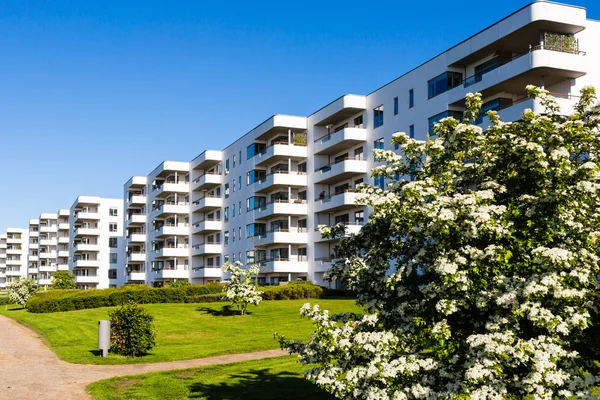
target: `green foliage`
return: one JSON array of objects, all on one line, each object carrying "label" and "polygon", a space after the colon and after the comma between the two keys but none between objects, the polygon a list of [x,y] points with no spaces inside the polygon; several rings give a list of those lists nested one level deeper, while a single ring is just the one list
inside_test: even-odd
[{"label": "green foliage", "polygon": [[36,293],[37,289],[36,282],[32,279],[22,277],[16,282],[10,284],[9,289],[9,302],[20,305],[25,306],[28,300]]},{"label": "green foliage", "polygon": [[210,294],[217,294],[222,292],[223,288],[221,284],[212,283],[204,285],[191,285],[178,288],[167,287],[159,288],[153,288],[143,285],[130,286],[123,289],[85,290],[57,290],[43,293],[39,293],[28,301],[26,307],[28,311],[35,313],[42,313],[77,310],[113,306],[121,305],[131,301],[139,304],[158,303],[184,303],[188,297],[192,296]]},{"label": "green foliage", "polygon": [[322,296],[324,290],[319,286],[312,284],[312,282],[305,281],[301,283],[294,283],[290,282],[288,285],[278,286],[269,286],[261,287],[262,293],[262,298],[265,300],[290,300],[295,299],[318,298]]},{"label": "green foliage", "polygon": [[111,345],[110,349],[117,354],[135,357],[146,353],[156,345],[156,332],[154,326],[154,317],[145,309],[134,303],[130,302],[114,310],[109,311],[109,316],[111,324]]},{"label": "green foliage", "polygon": [[577,41],[574,36],[567,34],[563,33],[559,33],[545,32],[545,47],[569,52],[573,51],[577,51]]},{"label": "green foliage", "polygon": [[188,281],[172,281],[167,283],[167,286],[173,288],[179,288],[187,286],[189,286],[192,284]]},{"label": "green foliage", "polygon": [[68,271],[61,270],[56,272],[52,276],[53,280],[50,286],[53,289],[76,289],[75,276]]},{"label": "green foliage", "polygon": [[306,133],[300,134],[302,133],[295,133],[293,137],[293,143],[296,145],[306,145],[307,143],[307,138]]},{"label": "green foliage", "polygon": [[12,304],[8,296],[1,296],[0,299],[0,306],[6,305],[8,304]]},{"label": "green foliage", "polygon": [[223,294],[204,294],[202,295],[198,295],[190,296],[185,299],[185,303],[209,303],[225,301]]}]

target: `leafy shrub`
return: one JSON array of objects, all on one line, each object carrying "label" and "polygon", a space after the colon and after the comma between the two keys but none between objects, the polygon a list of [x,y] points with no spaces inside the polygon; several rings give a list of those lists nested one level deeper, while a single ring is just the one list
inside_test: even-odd
[{"label": "leafy shrub", "polygon": [[185,299],[185,303],[210,303],[224,301],[226,300],[222,294],[205,294],[203,295],[198,295],[190,296]]},{"label": "leafy shrub", "polygon": [[184,303],[188,297],[200,295],[222,293],[223,289],[222,285],[217,283],[212,283],[203,285],[191,285],[178,288],[165,287],[161,288],[153,288],[143,285],[118,289],[88,290],[56,290],[37,294],[28,301],[26,307],[31,313],[42,313],[77,310],[121,305],[131,301],[139,304],[162,303]]},{"label": "leafy shrub", "polygon": [[76,287],[75,279],[75,275],[71,274],[70,272],[65,270],[57,271],[52,275],[53,279],[50,288],[54,290],[57,289],[75,289]]},{"label": "leafy shrub", "polygon": [[150,314],[147,310],[132,302],[131,302],[109,312],[109,316],[111,324],[111,340],[110,349],[117,354],[136,357],[134,356],[146,353],[156,345],[156,332],[154,326],[154,316]]},{"label": "leafy shrub", "polygon": [[21,277],[17,282],[12,283],[8,286],[9,292],[9,302],[20,305],[25,306],[27,302],[37,291],[36,282],[32,279]]},{"label": "leafy shrub", "polygon": [[12,304],[12,303],[7,296],[4,296],[0,297],[0,306],[6,305],[8,304]]},{"label": "leafy shrub", "polygon": [[264,300],[285,300],[311,298],[321,298],[324,289],[319,286],[315,285],[311,282],[307,282],[300,284],[290,284],[282,286],[271,286],[261,287],[262,292],[263,290],[262,296]]}]

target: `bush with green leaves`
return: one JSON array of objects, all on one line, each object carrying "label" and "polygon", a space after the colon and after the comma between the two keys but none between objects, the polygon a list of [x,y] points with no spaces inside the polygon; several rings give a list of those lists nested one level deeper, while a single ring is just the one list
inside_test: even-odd
[{"label": "bush with green leaves", "polygon": [[300,283],[290,282],[289,284],[278,286],[267,286],[261,287],[261,295],[263,300],[288,300],[308,298],[320,298],[323,294],[324,290],[319,286],[315,285],[311,282],[304,282]]},{"label": "bush with green leaves", "polygon": [[179,281],[173,280],[175,281],[171,281],[166,284],[167,287],[175,288],[179,288],[187,286],[189,286],[192,284],[188,281],[184,281],[180,280]]},{"label": "bush with green leaves", "polygon": [[8,285],[9,293],[9,301],[14,304],[25,306],[30,298],[37,292],[37,283],[32,279],[21,277],[19,280]]},{"label": "bush with green leaves", "polygon": [[485,131],[472,123],[479,115],[482,104],[481,94],[467,94],[465,119],[444,118],[435,125],[435,136],[421,142],[402,133],[393,134],[392,142],[400,151],[373,150],[381,166],[374,167],[373,176],[387,178],[391,183],[384,189],[364,184],[360,189],[360,204],[374,207],[368,222],[358,234],[341,240],[338,251],[342,258],[331,269],[329,277],[355,289],[367,313],[331,315],[317,306],[304,305],[301,314],[312,319],[316,329],[308,342],[282,340],[282,346],[299,355],[309,379],[342,399],[471,399],[520,399],[545,400],[573,398],[595,398],[591,392],[600,380],[598,359],[600,246],[600,109],[593,87],[584,89],[572,115],[561,115],[557,102],[543,88],[527,87],[528,96],[545,109],[544,115],[525,109],[521,121],[504,123],[494,110],[487,113],[491,124]]},{"label": "bush with green leaves", "polygon": [[154,316],[150,314],[147,310],[132,302],[130,302],[113,310],[109,311],[109,315],[111,326],[110,350],[117,354],[133,357],[143,355],[156,346],[156,331],[154,325]]},{"label": "bush with green leaves", "polygon": [[75,289],[76,287],[75,279],[75,275],[71,274],[69,271],[61,270],[52,274],[52,282],[50,286],[51,289]]}]

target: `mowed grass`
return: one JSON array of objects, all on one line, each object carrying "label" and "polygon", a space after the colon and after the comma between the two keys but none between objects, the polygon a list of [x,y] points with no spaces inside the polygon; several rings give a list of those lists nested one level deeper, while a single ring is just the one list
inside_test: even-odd
[{"label": "mowed grass", "polygon": [[97,321],[107,319],[110,308],[106,308],[41,314],[30,313],[16,306],[0,307],[0,314],[14,319],[31,327],[44,337],[48,346],[63,360],[74,363],[91,364],[126,364],[168,361],[199,358],[217,355],[257,351],[278,348],[278,344],[273,337],[274,332],[280,333],[291,339],[308,339],[313,328],[310,320],[300,317],[299,310],[304,303],[319,304],[321,308],[336,312],[360,312],[360,308],[351,300],[300,299],[296,300],[264,301],[257,307],[250,306],[249,315],[245,316],[224,312],[229,303],[177,304],[152,304],[144,305],[155,317],[155,324],[157,331],[157,346],[144,356],[133,358],[109,354],[108,358],[97,357]]},{"label": "mowed grass", "polygon": [[95,400],[132,399],[199,399],[214,400],[218,399],[269,400],[281,399],[292,400],[327,400],[335,398],[302,377],[302,371],[307,368],[300,364],[295,356],[275,358],[191,369],[162,372],[126,377],[120,377],[99,381],[88,385],[87,390]]}]

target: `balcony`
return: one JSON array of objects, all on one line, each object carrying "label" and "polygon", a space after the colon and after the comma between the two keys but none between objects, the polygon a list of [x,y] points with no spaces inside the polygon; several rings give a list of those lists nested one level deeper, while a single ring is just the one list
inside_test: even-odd
[{"label": "balcony", "polygon": [[133,195],[128,198],[127,206],[136,205],[141,206],[146,204],[146,199],[147,199],[145,195]]},{"label": "balcony", "polygon": [[307,187],[307,173],[292,171],[291,172],[285,171],[280,172],[275,172],[268,175],[264,178],[254,183],[254,188],[255,192],[273,191],[277,189],[291,187]]},{"label": "balcony", "polygon": [[57,255],[56,251],[51,251],[47,252],[40,252],[39,255],[39,259],[54,259],[58,256]]},{"label": "balcony", "polygon": [[141,251],[137,252],[131,252],[127,253],[127,261],[130,262],[145,262],[146,260],[146,253]]},{"label": "balcony", "polygon": [[193,202],[192,208],[193,212],[204,212],[209,210],[221,208],[223,204],[223,199],[220,197],[216,197],[206,196]]},{"label": "balcony", "polygon": [[192,190],[208,190],[214,187],[221,185],[223,180],[221,174],[217,173],[207,172],[194,180],[192,184]]},{"label": "balcony", "polygon": [[7,244],[19,244],[21,243],[23,239],[19,237],[17,238],[7,238],[6,241]]},{"label": "balcony", "polygon": [[11,270],[7,269],[6,272],[5,271],[7,277],[10,276],[21,276],[22,274],[20,270]]},{"label": "balcony", "polygon": [[127,273],[127,280],[130,281],[140,281],[145,282],[146,278],[146,273],[144,272],[132,272],[134,271]]},{"label": "balcony", "polygon": [[313,266],[313,272],[318,273],[322,273],[327,271],[332,267],[334,260],[328,257],[324,257],[326,258],[315,258]]},{"label": "balcony", "polygon": [[157,279],[169,280],[176,279],[189,279],[190,271],[182,266],[179,266],[180,269],[162,269],[157,271],[153,271],[153,274],[156,280]]},{"label": "balcony", "polygon": [[332,155],[358,144],[366,142],[367,138],[367,133],[365,128],[361,125],[353,125],[351,126],[347,126],[342,130],[328,134],[319,138],[314,141],[314,154],[319,155]]},{"label": "balcony", "polygon": [[189,203],[185,202],[181,202],[173,203],[169,202],[155,208],[152,212],[153,219],[161,217],[168,215],[181,214],[189,214]]},{"label": "balcony", "polygon": [[99,283],[99,276],[77,276],[76,274],[75,278],[75,282],[78,284],[93,283]]},{"label": "balcony", "polygon": [[340,211],[344,209],[351,209],[357,207],[356,202],[362,195],[361,193],[351,192],[344,192],[340,193],[315,199],[314,212],[318,213],[321,212],[331,212]]},{"label": "balcony", "polygon": [[37,255],[36,256],[32,255],[28,257],[30,262],[37,262],[39,259]]},{"label": "balcony", "polygon": [[97,244],[92,244],[78,243],[73,246],[74,253],[75,252],[99,252],[101,247]]},{"label": "balcony", "polygon": [[215,231],[222,231],[222,223],[220,219],[205,219],[202,221],[200,221],[194,224],[192,228],[192,233],[199,233]]},{"label": "balcony", "polygon": [[314,113],[310,118],[312,124],[325,126],[328,125],[335,125],[362,111],[366,110],[367,105],[366,96],[347,94],[335,100],[326,106]]},{"label": "balcony", "polygon": [[158,250],[154,251],[155,258],[161,258],[184,257],[189,257],[189,249],[187,245],[180,245],[183,247],[164,247]]},{"label": "balcony", "polygon": [[40,240],[39,241],[39,245],[44,246],[52,246],[56,245],[56,239],[42,239]]},{"label": "balcony", "polygon": [[200,267],[196,267],[192,268],[191,278],[216,278],[220,279],[222,275],[222,268],[219,266],[202,266]]},{"label": "balcony", "polygon": [[480,92],[484,98],[500,92],[522,93],[527,84],[539,84],[541,75],[544,77],[544,86],[550,87],[566,79],[572,79],[580,77],[586,74],[587,68],[586,58],[583,52],[575,51],[558,51],[540,46],[533,46],[530,52],[513,58],[511,61],[483,74],[468,77],[463,81],[463,85],[454,88],[447,92],[447,98],[440,101],[453,105],[463,104],[466,93]]},{"label": "balcony", "polygon": [[160,185],[156,186],[152,194],[156,198],[165,197],[171,194],[178,193],[183,193],[187,194],[189,191],[189,182],[179,181],[181,182],[166,182]]},{"label": "balcony", "polygon": [[269,231],[262,235],[254,236],[252,240],[255,246],[264,246],[274,244],[308,244],[308,235],[305,228],[291,228],[289,229],[281,229]]},{"label": "balcony", "polygon": [[69,255],[69,251],[67,250],[61,250],[57,251],[57,257],[67,257],[68,259]]},{"label": "balcony", "polygon": [[29,267],[28,270],[28,274],[37,274],[38,272],[38,268],[36,267]]},{"label": "balcony", "polygon": [[53,265],[39,265],[38,269],[40,273],[41,272],[54,272],[57,270],[57,266]]},{"label": "balcony", "polygon": [[191,163],[191,169],[202,170],[208,169],[216,165],[222,161],[222,152],[217,150],[206,150],[194,159]]},{"label": "balcony", "polygon": [[307,146],[304,144],[292,144],[280,142],[272,144],[266,148],[264,152],[254,155],[253,161],[255,166],[265,166],[269,164],[273,164],[280,161],[286,161],[290,158],[295,161],[299,161],[307,158]]},{"label": "balcony", "polygon": [[68,236],[63,236],[65,237],[58,237],[58,243],[61,244],[69,244],[70,242],[70,240]]},{"label": "balcony", "polygon": [[128,242],[133,243],[145,243],[146,241],[146,234],[144,233],[131,233],[127,238]]},{"label": "balcony", "polygon": [[128,219],[127,222],[128,225],[141,224],[145,224],[146,222],[146,214],[131,214]]},{"label": "balcony", "polygon": [[192,246],[192,256],[198,255],[209,254],[222,254],[222,246],[220,242],[206,242]]},{"label": "balcony", "polygon": [[[344,223],[345,227],[345,237],[356,234],[361,230],[365,223],[354,221],[349,221]],[[339,238],[323,238],[323,237],[317,227],[314,232],[313,241],[316,242],[323,242],[339,240]]]},{"label": "balcony", "polygon": [[53,225],[51,226],[40,226],[39,228],[39,232],[42,233],[55,233],[58,231],[58,227],[57,225]]},{"label": "balcony", "polygon": [[346,158],[348,159],[339,160],[315,170],[314,179],[314,183],[326,184],[349,179],[353,177],[366,174],[368,169],[366,160],[360,160],[352,158]]},{"label": "balcony", "polygon": [[[79,220],[100,220],[100,213],[97,211],[76,211],[74,214],[74,222],[78,221]],[[40,232],[45,232],[43,231],[41,226],[40,228]]]},{"label": "balcony", "polygon": [[69,269],[69,268],[68,264],[57,264],[56,269],[60,271],[64,271],[62,270],[68,271]]},{"label": "balcony", "polygon": [[77,268],[99,268],[100,264],[100,260],[83,260],[79,259],[74,262],[74,267]]},{"label": "balcony", "polygon": [[7,247],[6,252],[6,254],[13,255],[18,255],[22,253],[24,251],[21,249],[14,249],[16,248],[8,249]]},{"label": "balcony", "polygon": [[274,216],[281,215],[304,216],[308,214],[308,208],[305,200],[280,200],[268,203],[262,208],[254,210],[254,219],[266,219]]},{"label": "balcony", "polygon": [[85,228],[81,227],[83,228],[76,228],[74,231],[74,236],[76,237],[89,236],[99,236],[100,232],[99,228]]},{"label": "balcony", "polygon": [[66,222],[62,222],[58,224],[58,230],[68,231],[70,226],[70,224]]},{"label": "balcony", "polygon": [[169,225],[165,224],[160,228],[154,231],[154,235],[158,238],[168,236],[189,236],[189,224],[182,223],[177,225]]},{"label": "balcony", "polygon": [[308,273],[308,263],[305,256],[304,257],[292,258],[280,258],[263,261],[261,264],[260,273]]},{"label": "balcony", "polygon": [[29,238],[34,238],[39,237],[39,231],[31,231],[29,235],[31,237]]},{"label": "balcony", "polygon": [[38,284],[42,286],[48,286],[52,284],[52,279],[50,278],[42,278],[38,279]]}]

